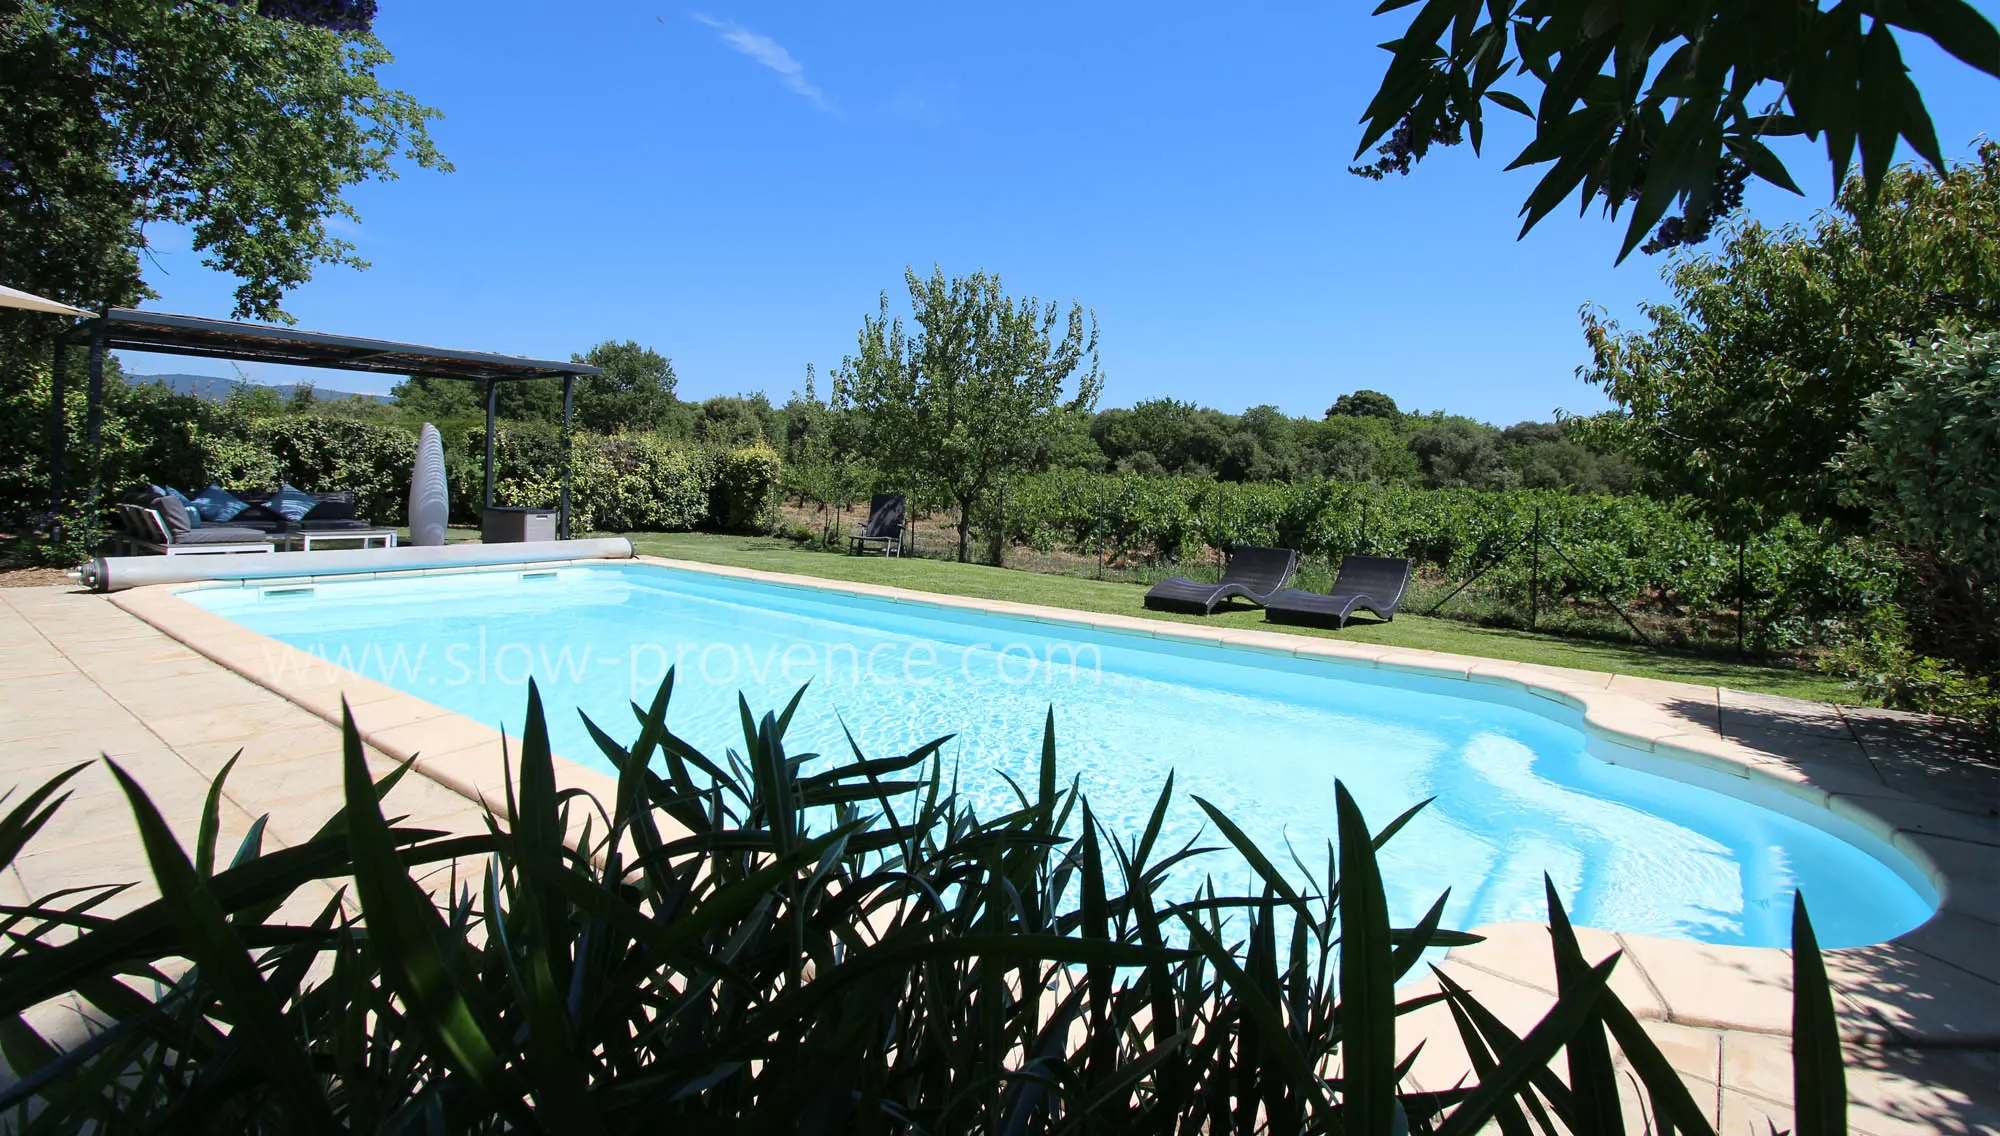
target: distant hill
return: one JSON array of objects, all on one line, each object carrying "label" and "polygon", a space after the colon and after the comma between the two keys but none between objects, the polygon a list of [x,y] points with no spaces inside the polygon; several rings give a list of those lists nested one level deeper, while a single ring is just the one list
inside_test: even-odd
[{"label": "distant hill", "polygon": [[[237,388],[250,385],[239,379],[189,374],[127,374],[126,381],[134,385],[162,383],[177,393],[191,395],[207,401],[218,402],[226,401]],[[312,387],[317,398],[334,400],[353,397],[389,404],[393,399],[386,395],[354,393],[316,385]],[[254,384],[267,386],[282,398],[290,399],[299,384]]]}]

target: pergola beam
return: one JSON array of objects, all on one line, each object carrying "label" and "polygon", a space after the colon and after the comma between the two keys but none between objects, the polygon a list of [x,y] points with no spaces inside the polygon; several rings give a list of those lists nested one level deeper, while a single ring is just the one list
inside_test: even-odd
[{"label": "pergola beam", "polygon": [[100,490],[103,376],[106,352],[121,349],[193,357],[259,362],[368,373],[483,382],[486,388],[485,508],[494,506],[498,387],[501,382],[562,378],[564,389],[562,468],[557,530],[565,539],[569,532],[571,444],[570,433],[574,381],[578,376],[601,375],[602,369],[587,364],[448,349],[172,314],[113,308],[58,339],[53,375],[50,448],[52,476],[51,508],[62,511],[66,486],[66,426],[63,416],[65,346],[87,341],[90,349],[86,417],[87,448],[91,461],[89,501],[94,506]]}]

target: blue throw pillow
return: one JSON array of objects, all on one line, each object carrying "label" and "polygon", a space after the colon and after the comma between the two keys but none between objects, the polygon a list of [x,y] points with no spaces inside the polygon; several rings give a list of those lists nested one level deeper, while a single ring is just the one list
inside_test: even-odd
[{"label": "blue throw pillow", "polygon": [[270,509],[286,517],[289,522],[297,523],[318,504],[318,499],[284,483],[279,491],[271,496],[265,504]]},{"label": "blue throw pillow", "polygon": [[248,507],[246,503],[218,485],[212,485],[192,500],[192,504],[203,520],[209,523],[224,524],[234,519]]}]

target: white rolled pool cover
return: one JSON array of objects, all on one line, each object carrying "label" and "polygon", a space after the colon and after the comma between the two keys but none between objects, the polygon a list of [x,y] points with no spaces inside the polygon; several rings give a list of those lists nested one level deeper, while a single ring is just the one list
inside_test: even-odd
[{"label": "white rolled pool cover", "polygon": [[443,546],[266,553],[159,556],[99,557],[83,565],[78,574],[82,584],[96,591],[109,592],[150,585],[219,581],[241,581],[524,564],[590,559],[629,559],[635,554],[631,541],[623,537],[495,544],[469,543]]}]

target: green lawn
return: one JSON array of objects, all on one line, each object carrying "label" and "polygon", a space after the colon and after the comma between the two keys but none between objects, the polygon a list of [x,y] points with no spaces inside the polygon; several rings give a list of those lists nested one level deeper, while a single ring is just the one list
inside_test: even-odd
[{"label": "green lawn", "polygon": [[1406,614],[1387,624],[1353,624],[1342,632],[1271,626],[1254,610],[1233,611],[1205,618],[1146,611],[1141,604],[1142,589],[1136,585],[930,560],[851,556],[808,549],[785,540],[762,537],[643,533],[630,535],[639,552],[665,557],[949,594],[1216,626],[1264,629],[1382,644],[1703,684],[1827,701],[1853,701],[1853,695],[1831,678],[1808,671],[1745,663],[1728,658],[1553,636]]}]

